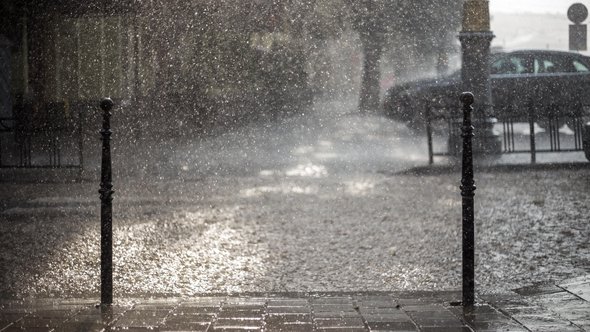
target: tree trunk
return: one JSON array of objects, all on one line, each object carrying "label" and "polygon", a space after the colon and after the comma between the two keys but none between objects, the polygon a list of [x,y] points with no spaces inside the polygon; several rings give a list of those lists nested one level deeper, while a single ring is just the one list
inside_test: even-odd
[{"label": "tree trunk", "polygon": [[363,71],[361,84],[359,108],[360,112],[367,112],[376,111],[379,109],[380,99],[380,68],[379,66],[383,48],[383,41],[378,34],[374,32],[361,36],[364,56],[363,65]]}]

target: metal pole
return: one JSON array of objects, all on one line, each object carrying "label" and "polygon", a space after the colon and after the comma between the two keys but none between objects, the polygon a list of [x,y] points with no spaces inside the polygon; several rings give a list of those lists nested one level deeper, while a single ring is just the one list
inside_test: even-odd
[{"label": "metal pole", "polygon": [[463,145],[462,174],[461,186],[460,186],[462,198],[462,248],[463,252],[462,265],[462,269],[463,289],[462,293],[464,307],[472,307],[475,301],[474,298],[474,267],[475,263],[474,258],[474,249],[475,245],[474,232],[474,193],[476,189],[474,178],[473,167],[472,138],[474,136],[471,118],[471,113],[473,110],[474,96],[471,92],[466,92],[461,95],[461,101],[463,104],[463,125],[462,129]]},{"label": "metal pole", "polygon": [[426,113],[426,123],[427,139],[428,151],[429,161],[429,165],[433,165],[434,161],[433,143],[432,130],[432,117],[430,107],[427,106],[425,111]]},{"label": "metal pole", "polygon": [[78,179],[81,183],[83,177],[84,171],[84,136],[83,138],[84,132],[84,128],[83,117],[82,119],[83,113],[81,107],[78,107],[78,136],[79,134],[78,144],[79,154],[78,152],[79,162],[79,168]]},{"label": "metal pole", "polygon": [[110,142],[112,132],[110,126],[111,111],[114,105],[113,101],[109,98],[106,98],[101,101],[100,106],[103,111],[103,126],[100,132],[102,136],[102,155],[100,192],[101,206],[101,305],[109,305],[113,303],[112,276],[112,197],[113,193]]},{"label": "metal pole", "polygon": [[534,125],[536,121],[536,117],[535,106],[531,103],[529,103],[529,120],[530,140],[531,160],[531,164],[535,164],[536,162],[536,140],[535,127]]}]

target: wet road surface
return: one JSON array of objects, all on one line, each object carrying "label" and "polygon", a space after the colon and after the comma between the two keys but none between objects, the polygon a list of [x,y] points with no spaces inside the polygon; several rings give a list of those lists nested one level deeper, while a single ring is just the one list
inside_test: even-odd
[{"label": "wet road surface", "polygon": [[[315,111],[271,123],[251,124],[215,137],[179,142],[143,142],[117,147],[115,130],[114,271],[115,295],[159,295],[192,296],[207,293],[266,292],[427,290],[456,289],[460,286],[460,170],[446,166],[432,172],[411,171],[427,164],[425,137],[415,137],[402,125],[378,116],[356,115],[349,104],[317,103]],[[567,168],[476,169],[476,281],[478,290],[500,292],[539,281],[560,280],[587,274],[590,270],[590,211],[590,170],[585,165]],[[0,234],[1,295],[7,296],[87,296],[99,293],[99,218],[98,181],[78,183],[3,183]],[[94,169],[86,177],[92,180]]]}]

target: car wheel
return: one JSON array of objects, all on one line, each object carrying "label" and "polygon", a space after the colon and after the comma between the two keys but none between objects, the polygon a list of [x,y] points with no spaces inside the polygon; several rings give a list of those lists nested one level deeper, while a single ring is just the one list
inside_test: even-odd
[{"label": "car wheel", "polygon": [[[567,110],[557,113],[559,115],[558,120],[559,129],[564,125],[565,125],[574,132],[576,132],[582,129],[580,122],[580,117],[587,112],[581,105],[573,108],[574,109]],[[536,123],[539,127],[547,131],[551,126],[552,120],[555,125],[555,119],[550,119],[546,116],[542,116],[537,119]]]},{"label": "car wheel", "polygon": [[413,121],[413,113],[410,107],[410,99],[407,97],[401,97],[400,99],[396,101],[393,105],[394,108],[393,111],[395,114],[397,119],[406,123]]},{"label": "car wheel", "polygon": [[[559,128],[556,129],[559,130],[563,125],[567,125],[568,128],[574,132],[576,132],[581,129],[579,122],[575,120],[577,119],[570,118],[568,117],[559,122]],[[541,120],[536,122],[537,125],[542,129],[546,131],[550,129],[552,123],[548,120]]]},{"label": "car wheel", "polygon": [[[543,130],[542,132],[546,133],[551,127],[551,121],[547,119],[538,119],[535,123],[539,128]],[[535,132],[538,133],[536,129],[535,128]]]},{"label": "car wheel", "polygon": [[565,123],[568,127],[570,129],[574,132],[576,132],[581,129],[580,128],[577,120],[572,118],[567,118],[565,122]]},{"label": "car wheel", "polygon": [[585,112],[584,106],[582,104],[578,104],[574,106],[573,105],[572,109],[567,112],[565,117],[564,122],[573,132],[578,132],[583,130],[583,124],[581,119]]},{"label": "car wheel", "polygon": [[[404,112],[406,118],[405,119],[407,126],[411,129],[419,133],[423,133],[426,129],[427,123],[427,107],[425,101],[415,100],[410,101],[409,97]],[[433,123],[432,127],[436,127]],[[436,128],[432,128],[433,130]]]},{"label": "car wheel", "polygon": [[398,120],[398,111],[399,97],[395,96],[387,96],[385,101],[384,102],[384,109],[385,115],[395,120]]}]

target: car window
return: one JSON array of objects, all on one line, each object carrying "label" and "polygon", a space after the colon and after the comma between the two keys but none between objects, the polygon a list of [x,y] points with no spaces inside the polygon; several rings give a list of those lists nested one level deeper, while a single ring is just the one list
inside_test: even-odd
[{"label": "car window", "polygon": [[562,66],[558,65],[556,61],[552,60],[535,58],[534,63],[534,72],[537,73],[551,73],[562,72],[565,70],[562,70]]},{"label": "car window", "polygon": [[544,55],[537,55],[534,60],[534,72],[538,74],[553,73],[565,73],[588,72],[590,71],[590,66],[589,66],[578,59],[578,60],[569,57],[552,54]]},{"label": "car window", "polygon": [[574,67],[576,72],[586,72],[590,71],[588,67],[582,63],[576,60],[573,61],[573,65]]},{"label": "car window", "polygon": [[491,74],[503,74],[514,75],[530,73],[532,72],[527,64],[526,59],[520,56],[509,56],[498,59],[492,63],[491,70]]}]

